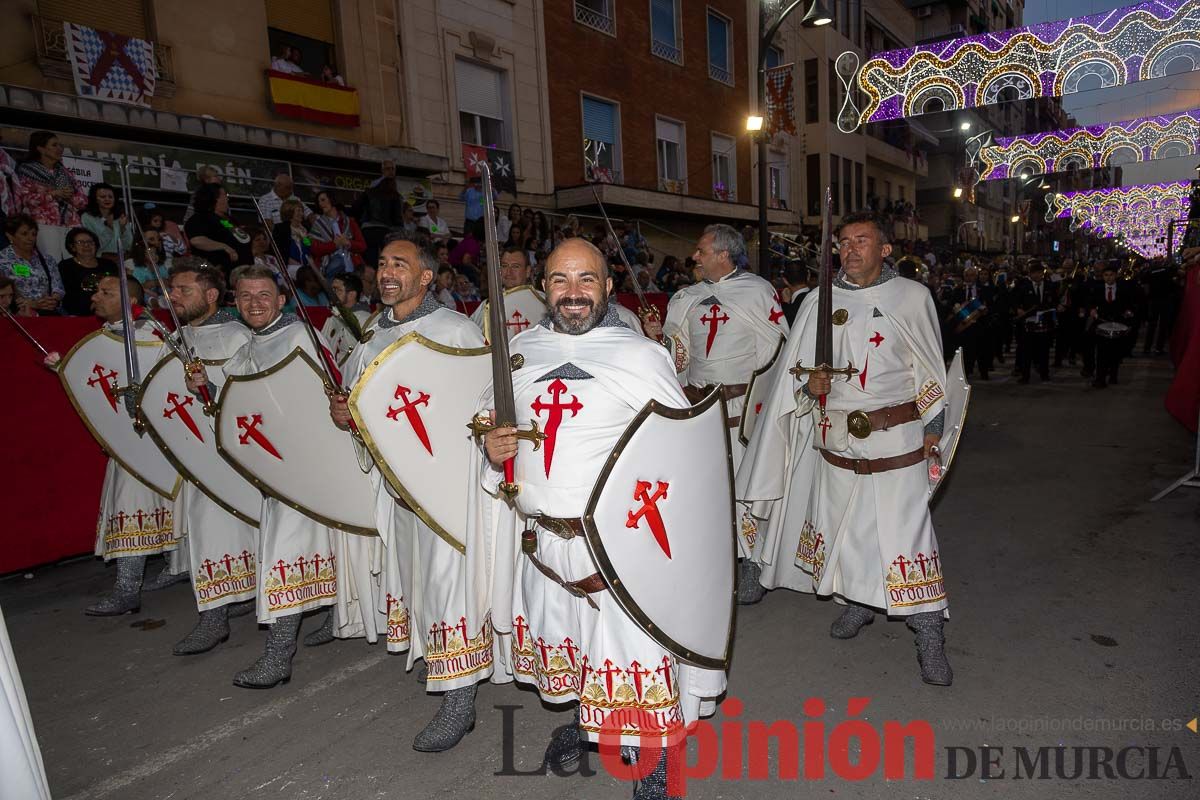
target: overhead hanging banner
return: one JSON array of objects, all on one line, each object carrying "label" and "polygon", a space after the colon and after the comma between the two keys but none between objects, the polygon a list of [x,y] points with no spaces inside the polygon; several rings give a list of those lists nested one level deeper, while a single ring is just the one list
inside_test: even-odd
[{"label": "overhead hanging banner", "polygon": [[864,109],[856,109],[853,104],[854,91],[849,91],[837,124],[848,133],[861,124],[942,111],[990,105],[1001,101],[1066,95],[1085,89],[1108,88],[1173,74],[1183,67],[1188,71],[1200,70],[1200,0],[1155,0],[1100,13],[878,53],[859,68],[859,57],[849,50],[838,57],[837,72],[848,89],[856,83],[867,99]]}]

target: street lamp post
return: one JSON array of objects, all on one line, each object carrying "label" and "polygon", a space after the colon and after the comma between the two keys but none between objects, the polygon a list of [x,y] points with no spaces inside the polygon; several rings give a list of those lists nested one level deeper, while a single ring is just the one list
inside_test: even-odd
[{"label": "street lamp post", "polygon": [[[747,127],[756,138],[758,156],[759,254],[759,273],[765,273],[770,263],[770,238],[768,228],[769,189],[768,184],[768,150],[769,134],[763,129],[766,106],[765,98],[766,86],[765,72],[767,56],[772,40],[786,18],[800,6],[806,4],[807,0],[792,0],[768,27],[763,7],[759,11],[759,27],[760,33],[758,53],[757,86],[757,96],[758,114],[750,118],[752,122],[757,119],[759,127],[755,133],[751,123]],[[832,22],[832,17],[820,0],[812,0],[801,24],[806,27],[818,27]]]}]

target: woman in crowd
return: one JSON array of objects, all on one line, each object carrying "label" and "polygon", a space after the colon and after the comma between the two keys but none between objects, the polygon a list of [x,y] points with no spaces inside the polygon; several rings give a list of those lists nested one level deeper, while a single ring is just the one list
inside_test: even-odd
[{"label": "woman in crowd", "polygon": [[536,247],[530,248],[536,251],[549,249],[552,245],[552,228],[547,218],[543,212],[539,210],[534,215],[534,221],[533,232],[536,237]]},{"label": "woman in crowd", "polygon": [[204,183],[197,189],[193,199],[194,215],[186,222],[185,229],[193,254],[204,258],[214,265],[219,267],[228,275],[234,266],[249,261],[250,236],[237,227],[229,217],[229,206],[228,195],[220,184]]},{"label": "woman in crowd", "polygon": [[295,301],[307,307],[322,306],[329,306],[329,298],[324,292],[317,273],[313,267],[307,265],[298,267],[295,277],[297,291],[298,295]]},{"label": "woman in crowd", "polygon": [[320,213],[312,218],[312,255],[320,265],[326,278],[331,280],[335,275],[353,272],[362,262],[362,257],[367,248],[365,239],[356,221],[351,218],[328,190],[320,190],[317,195],[317,206]]},{"label": "woman in crowd", "polygon": [[17,168],[19,182],[20,206],[37,224],[39,236],[38,250],[57,261],[63,257],[65,234],[69,228],[80,225],[80,211],[87,205],[87,195],[80,183],[62,163],[63,149],[56,135],[48,131],[36,131],[30,135],[27,157]]},{"label": "woman in crowd", "polygon": [[133,245],[133,227],[123,209],[118,212],[115,189],[106,183],[93,184],[89,191],[86,211],[82,216],[82,225],[98,237],[100,244],[99,256],[113,260],[117,259],[118,243],[121,251],[127,253]]},{"label": "woman in crowd", "polygon": [[280,253],[286,260],[289,273],[295,278],[300,267],[313,266],[312,251],[313,240],[304,220],[306,210],[302,202],[295,198],[290,198],[281,205],[280,211],[281,221],[274,226],[273,237]]},{"label": "woman in crowd", "polygon": [[37,244],[39,227],[37,222],[28,214],[19,214],[6,218],[5,230],[11,245],[0,252],[0,274],[11,278],[15,284],[19,297],[39,315],[57,314],[62,298],[65,294],[56,257],[40,252]]},{"label": "woman in crowd", "polygon": [[521,205],[514,203],[510,205],[506,216],[497,219],[497,238],[502,242],[507,241],[512,228],[518,225],[521,219]]},{"label": "woman in crowd", "polygon": [[400,227],[406,235],[412,236],[416,234],[418,229],[418,222],[411,204],[404,202],[402,209],[402,219]]},{"label": "woman in crowd", "polygon": [[17,293],[14,281],[6,275],[0,274],[0,306],[12,314],[18,316],[35,316],[36,312],[27,304],[23,302]]},{"label": "woman in crowd", "polygon": [[71,257],[59,262],[58,266],[65,293],[62,304],[64,314],[75,316],[84,316],[91,313],[91,297],[101,276],[118,274],[117,263],[98,257],[99,239],[92,231],[82,227],[70,229],[66,237],[66,249]]},{"label": "woman in crowd", "polygon": [[166,254],[172,257],[187,255],[188,251],[188,242],[183,232],[175,222],[166,218],[162,212],[157,209],[154,203],[147,203],[143,206],[142,223],[143,231],[155,230],[159,232],[161,239],[162,247]]}]

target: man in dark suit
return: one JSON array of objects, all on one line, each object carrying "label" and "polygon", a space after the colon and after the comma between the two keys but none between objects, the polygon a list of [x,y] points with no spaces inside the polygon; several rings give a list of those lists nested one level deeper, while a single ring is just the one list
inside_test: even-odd
[{"label": "man in dark suit", "polygon": [[1020,376],[1019,382],[1023,384],[1029,383],[1032,367],[1036,365],[1042,381],[1049,381],[1049,351],[1055,328],[1055,313],[1058,303],[1058,295],[1056,285],[1047,279],[1045,267],[1040,264],[1033,264],[1028,275],[1016,288],[1014,319],[1017,329],[1018,342],[1017,363]]},{"label": "man in dark suit", "polygon": [[1121,360],[1127,349],[1127,343],[1124,338],[1114,338],[1103,335],[1099,327],[1103,323],[1117,323],[1127,326],[1126,337],[1130,331],[1137,299],[1134,295],[1135,287],[1129,281],[1118,285],[1116,265],[1109,263],[1102,270],[1103,283],[1097,288],[1092,300],[1089,316],[1090,346],[1094,348],[1096,369],[1093,387],[1104,388],[1110,383],[1118,383],[1118,371]]},{"label": "man in dark suit", "polygon": [[[948,330],[953,348],[963,348],[964,371],[969,377],[976,368],[981,380],[988,381],[992,363],[991,311],[994,291],[993,287],[981,285],[979,281],[979,271],[974,267],[967,267],[963,273],[963,285],[954,288],[949,294],[950,306]],[[981,305],[974,305],[977,299]]]}]

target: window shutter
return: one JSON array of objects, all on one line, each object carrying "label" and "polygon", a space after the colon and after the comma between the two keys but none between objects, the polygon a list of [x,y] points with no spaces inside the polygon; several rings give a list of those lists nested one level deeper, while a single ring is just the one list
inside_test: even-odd
[{"label": "window shutter", "polygon": [[269,27],[331,44],[335,42],[332,6],[330,0],[266,0],[267,21]]},{"label": "window shutter", "polygon": [[503,112],[500,72],[463,60],[455,60],[455,75],[458,105],[459,111],[500,120],[504,119]]},{"label": "window shutter", "polygon": [[154,34],[147,29],[147,23],[144,0],[105,0],[101,4],[90,0],[38,0],[38,13],[45,18],[75,23],[98,29],[149,40]]},{"label": "window shutter", "polygon": [[583,137],[588,140],[604,142],[611,145],[615,145],[616,139],[616,112],[613,104],[589,98],[583,97]]},{"label": "window shutter", "polygon": [[682,142],[682,133],[681,126],[677,123],[659,118],[656,121],[656,135],[658,139],[671,142],[678,144]]}]

